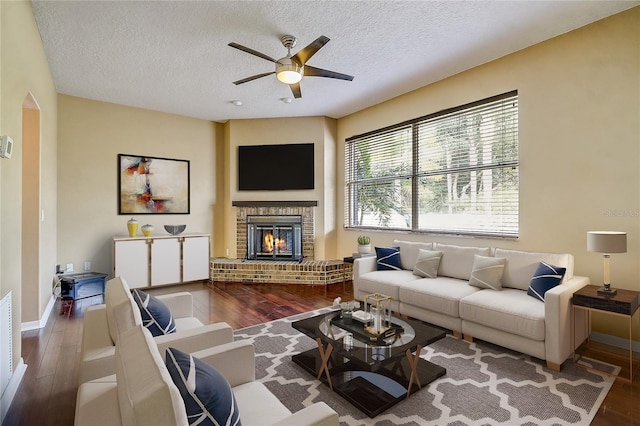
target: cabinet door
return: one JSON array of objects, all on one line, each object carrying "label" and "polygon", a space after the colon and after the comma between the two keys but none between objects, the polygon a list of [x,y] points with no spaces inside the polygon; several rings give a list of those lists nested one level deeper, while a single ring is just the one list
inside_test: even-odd
[{"label": "cabinet door", "polygon": [[135,288],[148,287],[149,283],[149,249],[146,240],[133,240],[129,241],[114,241],[114,272],[116,277],[119,276],[125,280],[130,288]]},{"label": "cabinet door", "polygon": [[180,240],[177,236],[176,238],[166,238],[154,239],[151,248],[151,285],[175,284],[181,282],[181,253]]},{"label": "cabinet door", "polygon": [[202,237],[185,237],[183,243],[183,280],[184,282],[209,279],[210,247],[209,236],[204,236]]}]

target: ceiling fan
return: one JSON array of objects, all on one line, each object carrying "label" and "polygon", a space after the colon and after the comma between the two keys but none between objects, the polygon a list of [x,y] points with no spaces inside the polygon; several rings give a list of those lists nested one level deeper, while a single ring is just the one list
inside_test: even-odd
[{"label": "ceiling fan", "polygon": [[297,41],[295,37],[291,35],[283,35],[280,39],[282,43],[288,52],[286,56],[280,59],[276,60],[267,55],[236,43],[232,42],[227,45],[269,61],[275,63],[275,71],[259,74],[232,82],[237,85],[261,78],[272,74],[276,74],[277,79],[282,82],[289,85],[295,98],[301,98],[300,80],[305,76],[310,76],[331,78],[351,81],[354,77],[349,75],[335,72],[306,65],[307,61],[321,48],[331,39],[325,36],[319,37],[309,45],[302,49],[292,56],[291,49],[295,46]]}]

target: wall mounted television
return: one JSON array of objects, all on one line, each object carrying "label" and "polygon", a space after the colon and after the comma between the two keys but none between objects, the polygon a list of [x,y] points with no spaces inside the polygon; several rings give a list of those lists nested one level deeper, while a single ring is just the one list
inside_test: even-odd
[{"label": "wall mounted television", "polygon": [[305,190],[314,188],[314,143],[300,144],[258,145],[238,146],[238,191],[245,191]]}]

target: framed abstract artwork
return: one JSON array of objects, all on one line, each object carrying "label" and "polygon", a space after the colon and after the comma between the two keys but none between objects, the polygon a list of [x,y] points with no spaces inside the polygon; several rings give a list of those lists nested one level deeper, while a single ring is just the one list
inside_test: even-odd
[{"label": "framed abstract artwork", "polygon": [[141,214],[190,214],[190,162],[186,160],[171,159],[155,157],[118,154],[118,214],[124,215]]}]

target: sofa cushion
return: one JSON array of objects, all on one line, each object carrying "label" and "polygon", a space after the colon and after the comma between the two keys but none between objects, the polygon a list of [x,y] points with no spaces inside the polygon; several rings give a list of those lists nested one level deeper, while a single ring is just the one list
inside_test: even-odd
[{"label": "sofa cushion", "polygon": [[503,274],[505,263],[505,258],[500,258],[490,257],[475,255],[471,275],[469,281],[469,285],[486,289],[501,290],[502,286],[501,279]]},{"label": "sofa cushion", "polygon": [[403,270],[400,261],[400,253],[398,247],[375,247],[376,254],[377,260],[377,271],[392,270]]},{"label": "sofa cushion", "polygon": [[562,268],[542,262],[540,262],[531,280],[527,294],[543,302],[545,301],[544,296],[546,292],[560,284],[567,268]]},{"label": "sofa cushion", "polygon": [[[106,308],[107,321],[110,335],[113,343],[116,344],[120,334],[136,325],[141,324],[141,318],[140,313],[132,297],[131,293],[125,280],[119,276],[108,281],[105,286],[105,293],[104,297]],[[118,312],[115,314],[116,306]]]},{"label": "sofa cushion", "polygon": [[471,278],[470,277],[474,260],[474,255],[487,256],[491,255],[488,247],[484,248],[480,247],[465,247],[436,243],[433,250],[442,251],[443,254],[438,272],[438,275],[461,279],[467,281]]},{"label": "sofa cushion", "polygon": [[235,397],[230,385],[223,375],[214,368],[201,360],[174,348],[168,348],[166,352],[166,364],[169,372],[174,382],[180,391],[190,423],[205,426],[240,424],[240,417]]},{"label": "sofa cushion", "polygon": [[[282,421],[292,414],[279,400],[275,395],[271,393],[263,383],[256,381],[252,381],[234,387],[233,391],[236,397],[238,407],[242,415],[241,419],[244,425],[268,425],[275,424]],[[292,424],[290,423],[280,423],[283,424]]]},{"label": "sofa cushion", "polygon": [[484,290],[478,291],[461,299],[460,304],[460,317],[465,321],[469,321],[538,341],[545,341],[545,305],[527,295],[525,291],[507,288],[503,288],[500,292]]},{"label": "sofa cushion", "polygon": [[151,332],[154,337],[176,332],[175,322],[170,308],[157,298],[141,290],[135,289],[133,292],[133,298],[140,310],[143,325]]},{"label": "sofa cushion", "polygon": [[368,294],[378,293],[390,296],[394,300],[399,300],[399,287],[408,282],[418,280],[417,276],[413,275],[412,271],[400,270],[402,271],[375,271],[366,273],[360,276],[358,282],[358,286],[360,290]]},{"label": "sofa cushion", "polygon": [[475,287],[469,286],[467,282],[462,280],[446,277],[438,277],[435,279],[429,279],[425,278],[405,283],[399,289],[399,299],[401,302],[457,318],[459,317],[459,304],[461,299],[480,290]]},{"label": "sofa cushion", "polygon": [[528,252],[495,248],[495,257],[501,257],[506,259],[505,268],[502,279],[503,287],[509,287],[527,291],[529,286],[530,281],[539,263],[543,262],[560,267],[567,268],[562,282],[565,282],[573,277],[573,267],[574,259],[571,254],[561,254]]},{"label": "sofa cushion", "polygon": [[393,245],[394,247],[398,247],[400,251],[400,257],[402,268],[406,270],[413,270],[418,256],[420,249],[429,250],[433,250],[433,243],[429,242],[414,242],[408,241],[394,240]]},{"label": "sofa cushion", "polygon": [[441,251],[436,251],[420,249],[413,270],[413,274],[421,277],[428,278],[436,278],[440,262],[443,255]]},{"label": "sofa cushion", "polygon": [[186,413],[182,399],[178,390],[172,380],[149,331],[139,325],[121,334],[119,338],[119,343],[116,347],[116,372],[118,396],[122,425],[158,425],[162,424],[183,425],[188,425]]}]

